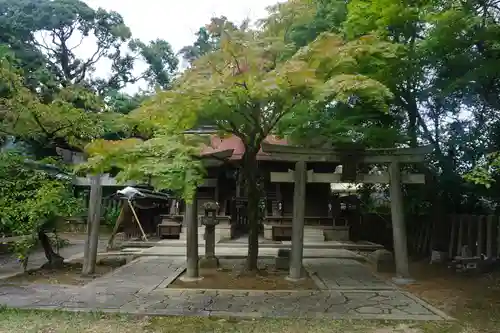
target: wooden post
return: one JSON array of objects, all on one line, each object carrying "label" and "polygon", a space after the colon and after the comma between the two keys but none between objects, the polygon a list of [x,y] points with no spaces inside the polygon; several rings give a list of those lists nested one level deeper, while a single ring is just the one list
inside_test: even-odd
[{"label": "wooden post", "polygon": [[500,223],[498,223],[498,219],[496,218],[497,222],[496,220],[497,228],[497,257],[500,257]]},{"label": "wooden post", "polygon": [[473,230],[475,219],[476,216],[467,216],[467,224],[468,222],[467,229],[467,245],[470,252],[469,254],[472,256],[474,252],[475,248],[475,243],[474,239]]},{"label": "wooden post", "polygon": [[458,215],[459,222],[459,226],[457,244],[457,249],[456,254],[457,256],[461,256],[462,255],[463,237],[464,227],[465,223],[464,219],[462,215]]},{"label": "wooden post", "polygon": [[113,228],[113,230],[108,241],[107,249],[108,251],[114,248],[114,240],[119,229],[121,225],[123,225],[125,220],[129,217],[131,216],[131,211],[130,207],[127,202],[123,200],[119,216],[118,217]]},{"label": "wooden post", "polygon": [[401,172],[399,162],[392,162],[390,165],[390,189],[391,211],[393,235],[395,258],[396,266],[397,282],[406,283],[410,278],[408,258],[406,227],[404,217],[403,196],[401,186]]},{"label": "wooden post", "polygon": [[186,274],[180,278],[184,281],[195,281],[200,279],[199,272],[198,238],[198,207],[196,194],[191,203],[186,203],[184,219],[187,226],[187,239],[186,243],[187,263]]},{"label": "wooden post", "polygon": [[449,258],[453,258],[454,256],[454,250],[457,230],[457,225],[456,216],[454,215],[452,216],[451,217],[451,228],[449,244]]},{"label": "wooden post", "polygon": [[95,269],[97,258],[99,235],[99,229],[100,225],[102,197],[101,174],[96,175],[92,175],[90,182],[91,186],[89,204],[89,210],[87,228],[87,238],[84,251],[84,261],[82,269],[82,275],[90,275],[95,273]]},{"label": "wooden post", "polygon": [[291,253],[290,262],[289,280],[296,281],[303,278],[303,248],[304,226],[306,193],[307,175],[307,170],[305,161],[300,161],[296,163],[295,170],[294,200],[293,205],[292,235]]},{"label": "wooden post", "polygon": [[483,221],[485,217],[483,216],[479,216],[479,217],[477,225],[477,240],[476,255],[480,257],[483,251],[484,237],[484,225]]},{"label": "wooden post", "polygon": [[221,206],[220,201],[220,191],[219,180],[220,179],[216,178],[216,185],[214,189],[214,194],[215,202],[217,202],[218,206],[218,208],[216,214],[217,215],[221,214],[220,213],[219,211]]},{"label": "wooden post", "polygon": [[239,169],[237,174],[236,185],[236,194],[235,192],[236,197],[241,197],[242,195],[242,189],[243,175],[241,169]]},{"label": "wooden post", "polygon": [[494,216],[490,215],[487,218],[487,231],[486,238],[487,236],[486,243],[486,254],[488,258],[492,258],[493,256],[493,243],[494,231],[493,226],[494,228]]}]

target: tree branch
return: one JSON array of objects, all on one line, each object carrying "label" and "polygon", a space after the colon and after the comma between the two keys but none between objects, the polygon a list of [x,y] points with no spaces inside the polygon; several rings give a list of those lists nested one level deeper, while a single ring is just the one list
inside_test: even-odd
[{"label": "tree branch", "polygon": [[[243,72],[240,65],[239,61],[236,56],[232,51],[229,51],[230,56],[232,57],[236,65],[238,72],[238,74],[243,74]],[[247,90],[248,90],[248,87],[245,81],[241,82],[243,83],[235,83],[242,86]]]},{"label": "tree branch", "polygon": [[35,112],[31,111],[30,111],[35,121],[40,128],[48,138],[51,138],[49,133],[42,124],[39,117],[38,116]]},{"label": "tree branch", "polygon": [[78,74],[78,78],[75,81],[75,83],[79,83],[84,80],[86,74],[89,68],[99,61],[105,53],[106,47],[105,47],[101,44],[98,43],[98,45],[97,49],[93,54],[86,62],[81,65],[79,70],[75,74],[75,78]]},{"label": "tree branch", "polygon": [[80,41],[73,47],[72,47],[68,50],[72,51],[79,47],[83,42],[85,38],[86,37],[82,34]]}]

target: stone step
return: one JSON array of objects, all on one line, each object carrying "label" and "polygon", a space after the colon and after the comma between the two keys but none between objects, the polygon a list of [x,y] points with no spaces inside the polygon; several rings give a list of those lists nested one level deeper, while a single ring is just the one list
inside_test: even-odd
[{"label": "stone step", "polygon": [[323,230],[319,228],[309,227],[305,227],[304,230],[304,241],[307,242],[319,242],[324,241],[324,239]]},{"label": "stone step", "polygon": [[[205,227],[203,225],[202,227],[198,227],[198,236],[199,242],[203,242],[204,244]],[[181,234],[179,236],[179,240],[186,241],[187,237],[187,227],[183,227],[182,230]],[[216,228],[215,233],[215,240],[216,242],[220,241],[223,237],[221,237],[221,234],[225,231],[221,231],[221,230]]]},{"label": "stone step", "polygon": [[[366,258],[351,251],[344,249],[316,248],[304,248],[304,258],[347,258],[361,261],[365,261]],[[186,247],[166,247],[158,246],[146,249],[142,248],[129,248],[123,249],[122,253],[132,254],[136,256],[175,256],[186,257]],[[242,247],[238,246],[224,247],[216,246],[215,253],[220,258],[246,258],[248,250],[246,246]],[[276,257],[278,252],[279,248],[261,247],[259,250],[259,257],[263,258],[267,257],[272,258]],[[204,246],[200,245],[198,249],[199,256],[203,256],[205,252]]]}]

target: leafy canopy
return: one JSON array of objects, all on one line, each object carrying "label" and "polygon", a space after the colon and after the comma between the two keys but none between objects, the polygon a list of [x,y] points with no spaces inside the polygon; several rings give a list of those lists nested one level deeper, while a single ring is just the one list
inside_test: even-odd
[{"label": "leafy canopy", "polygon": [[200,152],[201,142],[195,138],[187,136],[174,136],[158,134],[150,140],[143,140],[134,138],[114,141],[100,139],[93,142],[87,146],[86,152],[92,156],[82,168],[97,171],[104,171],[114,168],[118,168],[117,180],[122,182],[130,180],[141,182],[149,182],[158,190],[171,190],[190,200],[193,196],[195,190],[203,181],[205,173],[201,160],[195,158]]},{"label": "leafy canopy", "polygon": [[188,69],[171,90],[158,93],[144,108],[140,109],[136,116],[147,118],[159,123],[174,132],[183,131],[205,122],[215,124],[221,131],[239,136],[249,145],[260,142],[250,140],[258,137],[262,139],[273,130],[284,115],[301,109],[307,112],[310,106],[317,104],[326,104],[336,101],[346,101],[354,95],[360,99],[373,101],[381,109],[387,106],[387,101],[391,96],[387,89],[376,81],[357,72],[357,61],[360,57],[376,53],[382,56],[391,56],[390,47],[369,36],[346,44],[338,35],[324,33],[313,42],[300,50],[291,57],[283,61],[281,57],[289,51],[289,47],[277,38],[265,38],[252,31],[231,31],[225,33],[221,41],[220,50],[210,53],[197,61]]},{"label": "leafy canopy", "polygon": [[[86,148],[94,156],[91,160],[94,168],[105,168],[113,164],[122,168],[124,178],[155,176],[158,184],[174,186],[183,182],[187,172],[172,171],[186,167],[192,175],[200,175],[199,163],[192,165],[193,157],[200,153],[200,144],[193,145],[183,134],[186,130],[205,124],[215,125],[223,135],[232,134],[242,139],[250,158],[254,158],[262,142],[288,114],[306,114],[334,102],[346,102],[353,98],[369,102],[379,110],[386,110],[388,100],[392,97],[387,88],[378,82],[358,72],[358,60],[367,56],[389,57],[393,55],[390,46],[370,36],[351,42],[344,42],[339,36],[328,33],[322,34],[306,47],[302,48],[291,57],[285,57],[291,50],[280,38],[266,37],[255,31],[240,29],[231,29],[222,31],[219,48],[195,61],[174,84],[172,89],[159,92],[137,110],[130,113],[128,118],[139,123],[143,131],[147,131],[153,138],[146,141],[131,140],[118,142],[97,141]],[[155,163],[167,172],[161,172],[151,167]],[[184,194],[192,193],[193,189],[183,189]],[[197,182],[190,182],[185,186],[191,186]]]}]

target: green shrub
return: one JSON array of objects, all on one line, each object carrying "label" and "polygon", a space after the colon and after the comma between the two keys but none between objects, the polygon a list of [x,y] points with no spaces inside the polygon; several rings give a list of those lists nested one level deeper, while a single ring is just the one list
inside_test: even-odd
[{"label": "green shrub", "polygon": [[15,236],[27,236],[13,243],[11,248],[26,268],[29,256],[38,244],[38,232],[55,231],[57,219],[61,216],[74,216],[82,210],[82,202],[74,197],[71,183],[67,180],[63,180],[48,172],[40,169],[33,165],[26,163],[26,157],[16,152],[1,152],[0,157],[0,230]]}]

